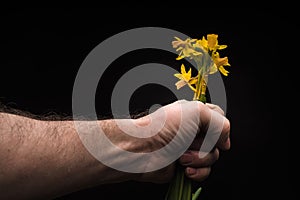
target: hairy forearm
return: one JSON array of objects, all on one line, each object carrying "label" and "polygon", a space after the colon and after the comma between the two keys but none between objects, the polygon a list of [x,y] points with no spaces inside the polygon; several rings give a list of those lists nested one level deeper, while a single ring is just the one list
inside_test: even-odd
[{"label": "hairy forearm", "polygon": [[[73,121],[43,121],[6,113],[0,113],[0,199],[41,199],[51,198],[84,188],[100,184],[133,179],[132,174],[128,174],[116,171],[102,164],[89,154],[81,142],[75,129]],[[106,120],[99,123],[112,134],[118,135],[120,131],[116,128],[110,120]]]}]

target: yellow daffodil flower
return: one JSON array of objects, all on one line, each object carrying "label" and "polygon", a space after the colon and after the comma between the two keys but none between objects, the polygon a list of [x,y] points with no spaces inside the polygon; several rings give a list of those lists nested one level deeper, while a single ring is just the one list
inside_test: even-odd
[{"label": "yellow daffodil flower", "polygon": [[224,76],[228,76],[229,71],[228,71],[223,67],[226,66],[230,66],[230,64],[228,62],[228,57],[220,58],[220,56],[218,52],[215,52],[212,56],[212,58],[215,64],[213,66],[210,71],[210,74],[212,74],[216,72],[217,70],[215,69],[218,69]]},{"label": "yellow daffodil flower", "polygon": [[193,43],[197,41],[197,39],[191,39],[189,38],[184,41],[177,37],[175,37],[176,41],[172,41],[173,48],[176,48],[176,51],[180,51],[180,52],[176,60],[180,60],[186,57],[197,56],[197,55],[201,55],[201,52],[197,52],[194,48],[192,44]]},{"label": "yellow daffodil flower", "polygon": [[226,45],[219,45],[218,42],[218,35],[214,34],[207,34],[207,41],[203,35],[203,38],[201,40],[197,40],[196,45],[195,43],[195,47],[199,47],[199,45],[203,47],[206,51],[215,52],[215,51],[224,49],[228,46]]},{"label": "yellow daffodil flower", "polygon": [[191,85],[196,84],[197,80],[197,78],[195,77],[191,77],[191,67],[187,73],[184,65],[183,63],[181,66],[181,73],[177,73],[173,75],[178,78],[179,79],[181,79],[175,84],[177,88],[178,89],[179,89],[184,86],[187,85],[194,91],[196,91],[196,89]]}]

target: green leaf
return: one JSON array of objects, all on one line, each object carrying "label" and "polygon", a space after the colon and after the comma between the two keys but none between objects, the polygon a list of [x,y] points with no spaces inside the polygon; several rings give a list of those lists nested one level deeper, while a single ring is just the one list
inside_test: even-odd
[{"label": "green leaf", "polygon": [[198,188],[196,192],[192,195],[192,200],[197,200],[197,199],[201,192],[202,188],[200,188],[202,187]]}]

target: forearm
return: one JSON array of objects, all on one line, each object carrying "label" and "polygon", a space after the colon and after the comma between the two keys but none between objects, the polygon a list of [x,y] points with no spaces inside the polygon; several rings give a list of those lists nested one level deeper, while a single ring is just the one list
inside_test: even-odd
[{"label": "forearm", "polygon": [[[87,187],[105,183],[111,183],[116,181],[129,180],[133,178],[132,174],[128,174],[114,170],[102,164],[93,157],[89,153],[82,144],[75,129],[73,121],[43,121],[5,113],[0,113],[0,199],[9,199],[16,198],[32,199],[42,197],[43,199],[50,198]],[[101,125],[106,126],[103,128],[110,129],[111,134],[119,134],[119,130],[113,127],[110,121],[103,122]]]}]

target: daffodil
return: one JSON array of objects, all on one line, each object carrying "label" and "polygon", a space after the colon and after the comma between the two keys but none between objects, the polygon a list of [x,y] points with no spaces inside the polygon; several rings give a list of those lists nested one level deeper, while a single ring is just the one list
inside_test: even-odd
[{"label": "daffodil", "polygon": [[181,79],[175,84],[177,88],[178,89],[179,89],[186,85],[188,85],[193,91],[197,91],[196,90],[192,85],[197,83],[197,77],[191,77],[191,67],[187,73],[184,65],[183,63],[181,66],[181,73],[177,73],[173,75],[178,78],[179,79]]},{"label": "daffodil", "polygon": [[199,40],[198,39],[194,46],[197,47],[203,47],[206,51],[211,52],[216,52],[218,50],[226,49],[227,45],[219,45],[218,42],[218,35],[214,34],[207,34],[207,41],[203,35],[203,38]]},{"label": "daffodil", "polygon": [[195,50],[192,43],[196,42],[198,40],[196,39],[192,39],[188,38],[184,41],[177,37],[174,38],[177,40],[173,41],[172,42],[173,48],[176,48],[176,51],[181,51],[176,59],[177,60],[184,59],[182,58],[188,57],[195,56],[203,54],[202,53]]},{"label": "daffodil", "polygon": [[230,66],[230,64],[228,62],[228,57],[220,58],[220,56],[218,52],[215,52],[212,56],[212,58],[215,64],[212,67],[210,71],[210,74],[212,74],[216,72],[218,69],[224,76],[228,76],[229,71],[228,71],[223,67],[226,66]]}]

